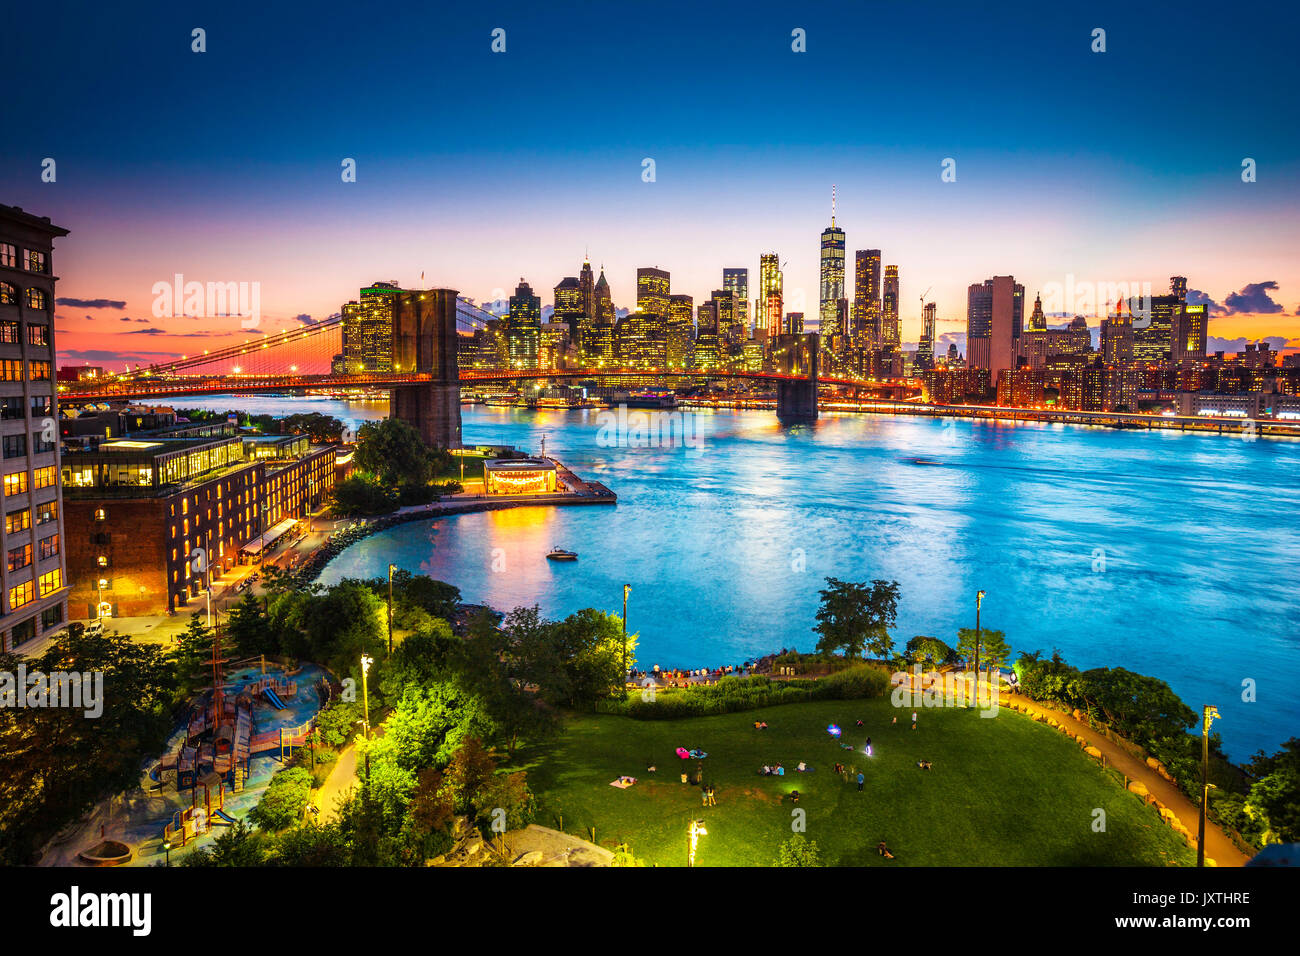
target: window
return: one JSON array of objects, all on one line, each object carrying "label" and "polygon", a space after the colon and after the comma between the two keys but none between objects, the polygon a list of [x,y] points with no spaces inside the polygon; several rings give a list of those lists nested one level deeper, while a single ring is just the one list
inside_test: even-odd
[{"label": "window", "polygon": [[2,442],[3,452],[3,459],[9,459],[26,456],[27,452],[27,439],[25,434],[9,435],[3,436]]},{"label": "window", "polygon": [[63,586],[61,569],[56,568],[40,576],[39,580],[40,594],[42,598],[58,590]]},{"label": "window", "polygon": [[32,546],[29,544],[14,548],[9,549],[7,553],[7,565],[8,571],[13,572],[28,566],[32,563]]},{"label": "window", "polygon": [[37,505],[36,520],[36,525],[40,526],[58,519],[58,507],[57,502],[52,501]]},{"label": "window", "polygon": [[99,555],[97,558],[97,566],[103,568],[107,568],[109,565],[109,561],[106,555]]},{"label": "window", "polygon": [[25,494],[28,486],[27,481],[27,474],[26,471],[6,474],[4,478],[4,491],[5,495]]},{"label": "window", "polygon": [[106,513],[105,509],[101,508],[96,508],[94,512],[94,520],[98,521],[102,521],[106,520]]},{"label": "window", "polygon": [[8,397],[0,401],[0,420],[19,420],[24,418],[25,414],[21,397]]},{"label": "window", "polygon": [[55,466],[46,466],[46,467],[35,469],[34,476],[34,488],[38,490],[56,485],[57,473]]},{"label": "window", "polygon": [[9,603],[11,612],[22,606],[34,599],[34,582],[29,581],[14,586],[9,589]]},{"label": "window", "polygon": [[30,399],[30,406],[32,417],[44,417],[53,415],[53,401],[51,396],[45,395],[33,395]]},{"label": "window", "polygon": [[0,282],[0,305],[17,305],[18,301],[17,291],[13,285],[6,282]]},{"label": "window", "polygon": [[42,629],[47,631],[63,622],[63,607],[61,602],[43,611],[41,617]]},{"label": "window", "polygon": [[43,539],[39,543],[39,556],[42,561],[58,554],[60,549],[59,538],[59,534],[55,534]]},{"label": "window", "polygon": [[19,322],[6,320],[0,322],[0,344],[18,344],[20,340],[19,333]]},{"label": "window", "polygon": [[43,251],[27,249],[25,257],[24,266],[29,272],[45,273],[47,270],[47,256]]},{"label": "window", "polygon": [[50,361],[41,361],[33,360],[28,362],[30,379],[34,381],[47,381],[50,379],[51,365]]},{"label": "window", "polygon": [[10,243],[4,242],[0,244],[0,266],[12,268],[16,268],[17,256],[17,252],[15,246]]},{"label": "window", "polygon": [[5,530],[7,534],[12,534],[30,527],[31,514],[29,509],[24,508],[20,510],[7,513],[5,520]]},{"label": "window", "polygon": [[27,308],[34,310],[44,310],[47,308],[48,298],[46,294],[43,290],[33,287],[29,287],[26,291],[26,302]]},{"label": "window", "polygon": [[48,441],[43,438],[43,431],[37,431],[32,433],[32,446],[33,454],[40,454],[54,452],[56,443],[52,440]]},{"label": "window", "polygon": [[0,361],[0,380],[7,381],[23,381],[23,364],[21,360],[14,360],[6,359]]},{"label": "window", "polygon": [[33,346],[49,346],[49,329],[48,325],[42,324],[28,324],[28,343]]},{"label": "window", "polygon": [[17,647],[36,637],[36,619],[33,617],[17,624],[11,629],[11,642],[13,647]]}]

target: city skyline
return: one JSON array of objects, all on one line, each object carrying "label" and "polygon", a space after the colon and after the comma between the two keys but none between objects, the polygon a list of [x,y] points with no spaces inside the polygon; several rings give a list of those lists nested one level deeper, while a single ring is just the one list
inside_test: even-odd
[{"label": "city skyline", "polygon": [[[79,52],[78,69],[50,73],[45,94],[52,109],[25,120],[23,136],[0,147],[7,201],[46,214],[72,231],[61,254],[68,275],[57,314],[67,361],[170,355],[237,339],[238,320],[155,319],[150,288],[178,273],[200,281],[259,282],[266,325],[273,329],[332,314],[357,286],[383,276],[407,286],[451,286],[480,301],[507,294],[521,275],[541,291],[575,272],[584,252],[605,269],[616,305],[633,307],[636,269],[655,265],[673,274],[673,288],[704,300],[728,267],[748,268],[755,289],[761,253],[777,251],[785,275],[786,311],[804,311],[811,328],[818,314],[817,236],[829,221],[832,183],[849,262],[857,249],[878,249],[899,268],[902,342],[920,338],[919,294],[937,303],[938,340],[964,331],[965,289],[989,275],[1015,274],[1030,296],[1050,283],[1149,281],[1156,292],[1175,274],[1213,301],[1210,344],[1272,338],[1275,347],[1300,345],[1296,131],[1286,122],[1285,29],[1261,33],[1235,21],[1216,31],[1216,55],[1186,71],[1185,55],[1204,39],[1195,19],[1102,5],[1088,15],[1017,5],[993,12],[951,11],[923,71],[916,70],[905,43],[882,43],[867,88],[891,107],[864,124],[845,112],[863,81],[848,71],[861,32],[901,39],[926,33],[928,13],[919,9],[870,9],[737,17],[720,10],[648,19],[615,10],[598,17],[503,13],[508,52],[491,53],[491,22],[465,12],[411,14],[398,32],[383,22],[355,22],[347,32],[305,28],[286,14],[236,6],[208,17],[206,52],[191,52],[189,14],[167,14],[127,28],[95,11],[60,22],[64,49]],[[575,27],[593,51],[661,50],[659,75],[601,83],[585,59],[552,55]],[[435,81],[403,64],[401,33],[438,35],[446,70],[473,83]],[[719,80],[702,102],[689,78],[706,48],[715,54]],[[353,65],[355,50],[382,38],[395,52],[384,64]],[[1090,51],[1093,19],[1109,30],[1105,54]],[[36,68],[34,43],[15,50],[15,69]],[[845,96],[819,96],[826,70]],[[591,113],[591,122],[556,123],[575,108]],[[345,157],[358,163],[355,183],[339,178]],[[1258,163],[1257,182],[1241,181],[1246,156]],[[40,181],[45,158],[57,160],[56,182]],[[1263,75],[1244,76],[1232,64],[1247,57]],[[806,31],[807,53],[790,48],[794,28]],[[1196,105],[1184,115],[1165,110],[1169,99]],[[940,180],[948,158],[956,159],[956,182]],[[14,33],[37,28],[18,10]],[[654,159],[655,181],[643,182],[643,160]],[[250,57],[265,66],[265,76],[241,68]],[[168,79],[186,77],[183,98]]]}]

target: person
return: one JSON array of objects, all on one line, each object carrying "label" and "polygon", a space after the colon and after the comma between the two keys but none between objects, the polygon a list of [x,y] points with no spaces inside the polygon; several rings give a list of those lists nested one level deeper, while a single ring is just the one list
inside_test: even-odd
[{"label": "person", "polygon": [[914,711],[912,715],[912,729],[915,730],[917,726],[917,713]]},{"label": "person", "polygon": [[872,742],[870,737],[867,737],[865,745],[865,752],[867,756],[872,756]]},{"label": "person", "polygon": [[807,768],[806,763],[802,761],[798,765],[798,772],[806,772]]},{"label": "person", "polygon": [[857,718],[856,725],[860,727],[864,725],[862,720]]},{"label": "person", "polygon": [[857,775],[857,788],[859,792],[862,792],[864,787],[864,775],[860,770]]},{"label": "person", "polygon": [[785,771],[783,765],[778,764],[776,768],[776,772],[778,776],[784,776]]},{"label": "person", "polygon": [[885,841],[883,839],[877,846],[878,853],[887,859],[895,859],[894,855],[888,848]]},{"label": "person", "polygon": [[702,799],[702,806],[707,807],[709,804],[709,791],[707,787],[701,787]]},{"label": "person", "polygon": [[681,784],[687,784],[688,780],[688,774],[684,771],[680,774]]},{"label": "person", "polygon": [[715,788],[711,783],[707,789],[706,794],[707,802],[706,806],[716,806],[716,793]]},{"label": "person", "polygon": [[891,725],[896,725],[897,721],[897,719],[896,715],[892,718],[891,723]]},{"label": "person", "polygon": [[799,801],[799,791],[796,789],[791,792],[791,798],[793,803],[797,804]]},{"label": "person", "polygon": [[760,774],[765,776],[771,774],[771,769],[768,765],[764,765],[761,770]]}]

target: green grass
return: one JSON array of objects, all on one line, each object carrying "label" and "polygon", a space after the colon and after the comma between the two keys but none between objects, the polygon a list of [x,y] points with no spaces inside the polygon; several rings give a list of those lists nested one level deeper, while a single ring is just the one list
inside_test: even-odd
[{"label": "green grass", "polygon": [[483,464],[487,456],[474,454],[452,456],[451,465],[434,476],[434,481],[461,480],[461,462],[464,462],[464,477],[466,481],[481,479],[484,473]]},{"label": "green grass", "polygon": [[[973,865],[1156,866],[1193,864],[1195,854],[1147,807],[1127,793],[1069,739],[1022,716],[1004,711],[991,720],[967,709],[921,709],[918,730],[885,699],[794,704],[734,714],[667,721],[641,721],[610,715],[573,715],[556,742],[518,754],[514,768],[524,768],[541,808],[536,822],[589,837],[608,847],[625,841],[636,856],[650,864],[684,866],[688,821],[704,817],[709,833],[701,839],[696,865],[773,865],[779,844],[791,835],[791,790],[800,791],[808,839],[818,842],[826,865]],[[675,747],[705,750],[704,781],[717,787],[717,807],[703,808],[700,788],[679,783],[682,769],[694,770],[697,761],[676,758]],[[837,761],[865,770],[863,793],[831,772]],[[858,751],[844,751],[825,731],[833,721]],[[786,767],[785,777],[759,777],[758,767],[779,761]],[[624,773],[640,781],[625,791],[608,785]],[[898,860],[883,861],[874,848],[885,839]],[[1106,811],[1106,832],[1093,832],[1094,809]],[[871,735],[875,756],[867,759],[860,749]],[[811,774],[793,771],[801,759],[816,768]],[[759,732],[751,724],[761,716],[770,728]],[[934,763],[929,773],[916,767],[920,758]],[[655,774],[646,773],[648,759],[658,767]]]}]

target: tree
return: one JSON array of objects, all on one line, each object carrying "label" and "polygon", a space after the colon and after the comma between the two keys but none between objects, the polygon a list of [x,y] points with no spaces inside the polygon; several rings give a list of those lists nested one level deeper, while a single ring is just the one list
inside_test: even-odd
[{"label": "tree", "polygon": [[377,659],[387,651],[386,611],[382,602],[364,583],[355,579],[344,579],[324,592],[307,597],[301,608],[301,638],[306,643],[296,647],[286,647],[286,651],[298,657],[322,661],[339,675],[356,667],[362,654],[369,654]]},{"label": "tree", "polygon": [[181,692],[188,695],[198,688],[210,685],[212,676],[211,668],[213,632],[206,626],[204,618],[199,612],[193,612],[184,632],[178,636],[176,647],[171,654],[176,671]]},{"label": "tree", "polygon": [[260,602],[251,592],[247,590],[228,615],[226,632],[231,642],[233,653],[240,658],[279,654],[281,649]]},{"label": "tree", "polygon": [[956,653],[943,641],[933,637],[918,635],[909,640],[906,646],[906,660],[911,663],[929,664],[933,667],[939,667],[951,662],[956,657]]},{"label": "tree", "polygon": [[340,517],[367,516],[387,513],[395,509],[398,502],[398,494],[394,488],[382,484],[373,477],[363,474],[354,474],[336,484],[330,492],[332,514]]},{"label": "tree", "polygon": [[398,418],[388,418],[377,422],[366,422],[359,431],[355,459],[357,468],[376,477],[383,486],[395,489],[410,487],[424,488],[435,477],[437,457],[423,441],[414,427]]},{"label": "tree", "polygon": [[814,631],[820,635],[816,649],[822,653],[842,652],[849,657],[861,657],[866,650],[879,658],[889,658],[894,644],[888,630],[895,624],[899,587],[897,583],[874,579],[870,585],[827,577],[827,588],[820,591],[821,605],[817,613]]},{"label": "tree", "polygon": [[783,842],[780,846],[778,852],[777,866],[784,867],[818,867],[822,865],[820,861],[820,849],[817,841],[810,841],[801,834],[795,834]]},{"label": "tree", "polygon": [[[1005,667],[1010,655],[1010,649],[1006,642],[1004,633],[1000,630],[980,629],[979,634],[979,655],[980,663],[989,669]],[[958,634],[957,656],[973,662],[976,646],[976,630],[972,628],[960,628]]]},{"label": "tree", "polygon": [[1255,823],[1261,835],[1261,842],[1300,842],[1300,738],[1292,737],[1285,742],[1277,753],[1268,757],[1261,751],[1254,756],[1246,768],[1256,780],[1251,787],[1245,805],[1245,812]]},{"label": "tree", "polygon": [[300,821],[309,801],[312,780],[310,772],[302,768],[290,768],[276,774],[271,780],[260,801],[249,813],[249,820],[265,830],[275,831],[282,830]]},{"label": "tree", "polygon": [[1176,695],[1165,681],[1119,668],[1097,668],[1080,673],[1076,686],[1078,694],[1091,710],[1099,710],[1118,733],[1144,746],[1170,738],[1183,738],[1198,716]]}]

